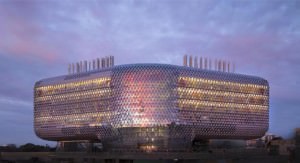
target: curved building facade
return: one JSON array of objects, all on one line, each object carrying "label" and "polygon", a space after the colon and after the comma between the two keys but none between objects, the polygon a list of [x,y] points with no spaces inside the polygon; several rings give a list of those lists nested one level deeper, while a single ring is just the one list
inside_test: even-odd
[{"label": "curved building facade", "polygon": [[180,66],[160,64],[133,64],[131,65],[122,65],[94,71],[51,78],[36,82],[34,90],[34,128],[36,133],[40,138],[57,141],[82,140],[100,141],[108,148],[134,148],[147,149],[188,147],[193,140],[208,139],[250,139],[262,137],[268,129],[269,115],[269,86],[266,80],[258,77],[229,73],[205,70]]}]

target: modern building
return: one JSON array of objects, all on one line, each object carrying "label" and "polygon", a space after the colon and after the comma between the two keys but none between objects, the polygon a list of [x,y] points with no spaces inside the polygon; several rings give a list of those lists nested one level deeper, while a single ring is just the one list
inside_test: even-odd
[{"label": "modern building", "polygon": [[192,59],[188,67],[186,56],[184,66],[161,64],[133,64],[113,66],[113,59],[103,61],[99,59],[88,64],[86,63],[68,66],[70,74],[41,80],[35,83],[34,92],[34,128],[37,136],[45,140],[60,141],[68,141],[85,140],[103,143],[104,148],[128,148],[149,150],[189,148],[192,142],[211,139],[252,139],[262,137],[268,129],[269,119],[269,86],[267,80],[259,77],[238,74],[226,71],[227,63],[217,62],[216,71],[210,69],[211,63],[201,58],[199,66],[191,66]]}]

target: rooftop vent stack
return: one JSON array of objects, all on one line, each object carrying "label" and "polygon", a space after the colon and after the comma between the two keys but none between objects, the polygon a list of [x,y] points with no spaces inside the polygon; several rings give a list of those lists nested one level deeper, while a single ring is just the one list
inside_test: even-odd
[{"label": "rooftop vent stack", "polygon": [[97,59],[94,59],[93,62],[94,62],[94,66],[93,69],[96,70],[97,68]]},{"label": "rooftop vent stack", "polygon": [[102,65],[104,69],[106,66],[105,61],[105,57],[100,59],[102,60],[101,61],[103,65]]},{"label": "rooftop vent stack", "polygon": [[220,63],[220,70],[222,73],[223,69],[223,60],[221,58]]},{"label": "rooftop vent stack", "polygon": [[95,66],[94,70],[95,68],[95,70],[99,69],[98,66],[99,66],[98,63],[98,58],[96,58],[95,60],[94,58]]},{"label": "rooftop vent stack", "polygon": [[71,73],[74,74],[74,63],[71,63]]},{"label": "rooftop vent stack", "polygon": [[71,74],[71,64],[68,64],[68,74]]},{"label": "rooftop vent stack", "polygon": [[225,61],[221,60],[221,66],[220,64],[221,68],[220,66],[220,71],[223,72],[223,62]]},{"label": "rooftop vent stack", "polygon": [[204,69],[207,70],[207,58],[205,58],[204,61]]},{"label": "rooftop vent stack", "polygon": [[183,58],[183,66],[187,66],[187,60],[188,56],[185,54]]},{"label": "rooftop vent stack", "polygon": [[99,69],[103,68],[102,65],[102,58],[98,58],[99,62]]},{"label": "rooftop vent stack", "polygon": [[114,56],[112,56],[112,66],[114,66]]},{"label": "rooftop vent stack", "polygon": [[92,70],[94,70],[96,66],[95,67],[95,62],[96,61],[92,60],[91,65],[92,66]]},{"label": "rooftop vent stack", "polygon": [[78,64],[78,73],[82,72],[81,71],[81,61],[79,61]]},{"label": "rooftop vent stack", "polygon": [[96,69],[100,69],[100,59],[98,57],[96,60]]},{"label": "rooftop vent stack", "polygon": [[92,70],[95,70],[95,62],[96,61],[92,60]]},{"label": "rooftop vent stack", "polygon": [[81,72],[85,72],[85,68],[84,61],[82,61],[82,63]]},{"label": "rooftop vent stack", "polygon": [[214,66],[214,70],[217,71],[217,61],[218,63],[217,59],[215,59]]},{"label": "rooftop vent stack", "polygon": [[209,59],[209,70],[213,69],[212,68],[212,62],[210,58]]},{"label": "rooftop vent stack", "polygon": [[80,61],[80,72],[83,72],[83,63],[84,62]]},{"label": "rooftop vent stack", "polygon": [[81,61],[77,62],[77,73],[80,73],[80,62]]},{"label": "rooftop vent stack", "polygon": [[109,67],[109,57],[106,57],[106,67]]},{"label": "rooftop vent stack", "polygon": [[103,68],[105,68],[105,58],[102,58],[102,62],[103,66],[102,64]]},{"label": "rooftop vent stack", "polygon": [[85,65],[85,61],[83,59],[82,64],[82,72],[86,72]]},{"label": "rooftop vent stack", "polygon": [[84,59],[83,64],[83,72],[86,72],[87,70],[86,65],[88,65],[84,62],[86,62]]},{"label": "rooftop vent stack", "polygon": [[198,68],[198,58],[199,57],[195,56],[194,61],[194,68]]},{"label": "rooftop vent stack", "polygon": [[110,67],[111,67],[115,66],[113,64],[113,56],[110,56]]},{"label": "rooftop vent stack", "polygon": [[81,72],[85,72],[85,70],[84,61],[81,61]]},{"label": "rooftop vent stack", "polygon": [[107,67],[110,67],[110,59],[108,55],[106,58],[106,63]]},{"label": "rooftop vent stack", "polygon": [[111,56],[109,56],[109,67],[113,67],[111,65],[112,59],[111,61]]},{"label": "rooftop vent stack", "polygon": [[95,70],[99,69],[98,68],[97,58],[93,61],[95,61]]},{"label": "rooftop vent stack", "polygon": [[70,65],[70,74],[73,74],[74,72],[74,64],[72,62]]},{"label": "rooftop vent stack", "polygon": [[222,72],[223,67],[222,64],[223,66],[223,61],[221,59],[220,61],[220,72]]},{"label": "rooftop vent stack", "polygon": [[110,68],[111,66],[111,56],[108,56],[109,63],[108,64]]},{"label": "rooftop vent stack", "polygon": [[222,73],[223,69],[223,60],[220,60],[220,70]]},{"label": "rooftop vent stack", "polygon": [[100,58],[100,67],[103,68],[104,68],[103,65],[103,58]]},{"label": "rooftop vent stack", "polygon": [[77,61],[76,66],[76,73],[79,73],[79,63]]},{"label": "rooftop vent stack", "polygon": [[227,72],[230,73],[230,62],[228,62],[227,65]]},{"label": "rooftop vent stack", "polygon": [[85,59],[84,64],[84,71],[87,72],[88,70],[87,65],[87,61]]},{"label": "rooftop vent stack", "polygon": [[111,65],[113,68],[114,64],[114,56],[111,56]]},{"label": "rooftop vent stack", "polygon": [[189,67],[192,67],[193,66],[193,62],[192,64],[193,60],[193,57],[191,56],[189,56]]},{"label": "rooftop vent stack", "polygon": [[78,62],[74,63],[74,74],[78,73],[77,72],[77,63]]},{"label": "rooftop vent stack", "polygon": [[101,58],[101,67],[104,68],[105,68],[104,64],[104,60],[105,59]]},{"label": "rooftop vent stack", "polygon": [[203,67],[202,57],[200,57],[199,64],[199,68],[202,69]]}]

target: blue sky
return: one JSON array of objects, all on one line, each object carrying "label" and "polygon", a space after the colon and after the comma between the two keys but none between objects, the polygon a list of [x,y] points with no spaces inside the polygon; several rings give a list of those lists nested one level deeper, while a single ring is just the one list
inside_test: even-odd
[{"label": "blue sky", "polygon": [[42,0],[36,1],[10,0],[0,0],[0,71],[1,75],[0,82],[0,144],[14,143],[19,144],[30,142],[42,144],[50,143],[35,137],[33,130],[33,86],[35,81],[48,77],[66,74],[68,63],[111,55],[115,56],[116,65],[131,63],[162,63],[182,65],[182,58],[184,54],[229,60],[236,64],[236,72],[263,77],[269,81],[270,87],[270,125],[269,132],[288,138],[293,135],[293,129],[300,126],[300,17],[300,1],[270,1],[260,0],[248,1],[176,0],[110,1],[106,0],[100,1],[89,0],[85,1],[68,1]]}]

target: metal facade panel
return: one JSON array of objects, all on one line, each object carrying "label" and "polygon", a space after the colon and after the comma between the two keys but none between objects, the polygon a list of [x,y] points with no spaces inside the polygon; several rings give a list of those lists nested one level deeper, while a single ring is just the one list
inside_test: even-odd
[{"label": "metal facade panel", "polygon": [[268,130],[269,112],[269,87],[267,81],[259,77],[203,70],[180,66],[157,64],[137,64],[116,66],[102,71],[89,72],[78,75],[63,76],[40,81],[36,84],[34,92],[34,127],[37,135],[43,139],[52,140],[101,140],[109,146],[118,147],[161,148],[177,147],[187,145],[196,139],[214,139],[218,138],[243,139],[249,139],[261,137]]}]

